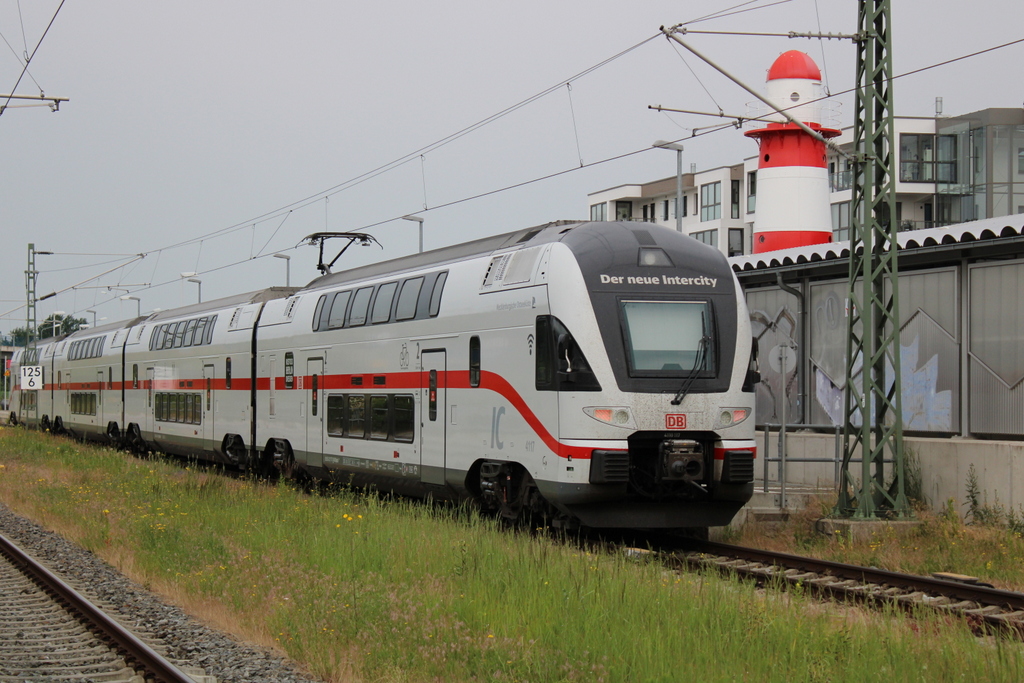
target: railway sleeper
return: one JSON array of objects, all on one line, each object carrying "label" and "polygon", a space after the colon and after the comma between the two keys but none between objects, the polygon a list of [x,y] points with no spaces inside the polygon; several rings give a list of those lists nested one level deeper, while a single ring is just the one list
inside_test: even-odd
[{"label": "railway sleeper", "polygon": [[956,612],[963,612],[970,609],[976,609],[982,606],[979,603],[968,600],[957,601],[944,604],[933,605],[938,609]]},{"label": "railway sleeper", "polygon": [[998,614],[993,614],[988,617],[991,619],[995,619],[1007,624],[1024,624],[1024,611],[1013,611],[1013,612]]},{"label": "railway sleeper", "polygon": [[965,615],[966,614],[981,616],[992,616],[1003,612],[1005,608],[995,605],[988,605],[981,608],[964,610]]}]

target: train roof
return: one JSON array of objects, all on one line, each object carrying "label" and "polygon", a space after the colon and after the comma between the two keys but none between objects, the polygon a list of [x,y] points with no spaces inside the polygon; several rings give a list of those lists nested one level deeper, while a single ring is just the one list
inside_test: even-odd
[{"label": "train roof", "polygon": [[484,255],[508,247],[527,243],[534,245],[557,240],[560,234],[584,224],[578,221],[556,221],[542,225],[415,254],[324,275],[308,283],[304,289],[313,290],[387,274],[395,274],[433,266],[439,266],[477,256]]},{"label": "train roof", "polygon": [[[594,260],[597,251],[604,251],[609,248],[622,249],[626,258],[635,262],[635,253],[628,247],[651,246],[668,242],[677,247],[684,246],[690,266],[714,270],[729,270],[725,258],[715,250],[673,230],[650,224],[630,221],[616,222],[556,221],[542,225],[390,260],[325,275],[310,282],[304,289],[315,290],[380,276],[395,275],[414,270],[444,265],[514,247],[525,247],[560,241],[565,242],[577,255],[581,262]],[[605,260],[602,255],[595,260]]]},{"label": "train roof", "polygon": [[199,303],[156,312],[145,318],[139,319],[139,321],[152,322],[197,315],[208,312],[215,311],[288,297],[301,289],[296,287],[270,287],[265,289],[248,292]]}]

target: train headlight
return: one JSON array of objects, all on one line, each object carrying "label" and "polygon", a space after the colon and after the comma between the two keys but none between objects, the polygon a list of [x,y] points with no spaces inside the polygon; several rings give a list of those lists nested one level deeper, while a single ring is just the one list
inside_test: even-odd
[{"label": "train headlight", "polygon": [[619,427],[635,429],[635,423],[629,407],[586,407],[582,410],[589,416],[604,423]]},{"label": "train headlight", "polygon": [[723,408],[720,415],[719,422],[719,427],[728,427],[738,424],[746,419],[751,415],[751,408]]}]

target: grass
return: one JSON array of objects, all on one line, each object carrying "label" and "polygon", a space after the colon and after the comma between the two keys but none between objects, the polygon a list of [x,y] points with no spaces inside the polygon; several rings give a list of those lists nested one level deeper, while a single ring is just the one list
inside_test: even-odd
[{"label": "grass", "polygon": [[997,638],[978,640],[960,622],[925,613],[918,621],[846,607],[822,606],[798,593],[780,594],[710,575],[672,573],[657,564],[618,555],[593,555],[540,536],[510,533],[469,510],[395,501],[333,488],[328,495],[309,496],[286,485],[262,485],[13,429],[0,429],[0,501],[90,549],[121,570],[204,619],[248,639],[274,647],[329,681],[676,681],[693,676],[708,681],[942,681],[970,679],[1009,681],[1024,678],[1022,646]]},{"label": "grass", "polygon": [[749,523],[728,538],[731,543],[916,574],[927,575],[936,572],[950,572],[974,576],[999,588],[1024,591],[1024,538],[1017,524],[992,512],[975,516],[987,521],[968,523],[962,520],[954,503],[950,500],[939,515],[922,505],[914,512],[920,526],[900,533],[891,527],[875,532],[868,540],[854,541],[843,537],[827,538],[814,529],[814,521],[830,514],[835,503],[835,497],[822,497],[792,516],[787,524]]}]

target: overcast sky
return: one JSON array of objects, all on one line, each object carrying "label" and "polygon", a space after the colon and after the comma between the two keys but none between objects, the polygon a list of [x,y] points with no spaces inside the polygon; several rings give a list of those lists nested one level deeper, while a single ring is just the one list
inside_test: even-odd
[{"label": "overcast sky", "polygon": [[[648,148],[655,140],[684,138],[715,119],[652,112],[648,105],[745,115],[752,97],[661,36],[500,119],[421,156],[414,153],[599,64],[659,33],[659,26],[688,22],[737,5],[735,0],[697,2],[578,0],[463,1],[301,2],[66,0],[16,92],[71,98],[55,114],[44,108],[7,109],[0,117],[0,235],[0,314],[23,305],[27,243],[57,255],[38,257],[38,295],[83,283],[38,305],[39,321],[56,310],[112,321],[134,315],[136,303],[118,299],[130,289],[144,312],[195,302],[197,286],[179,275],[198,271],[204,300],[285,283],[285,263],[267,254],[290,254],[292,285],[315,278],[316,250],[295,245],[310,232],[367,229],[385,248],[354,248],[338,266],[403,256],[417,249],[417,224],[395,219],[412,212],[424,217],[427,249],[561,219],[587,218],[587,192],[674,175],[675,155],[659,149],[592,166],[595,162]],[[1017,2],[998,0],[975,2],[893,0],[893,61],[898,74],[1024,37]],[[1021,107],[1024,89],[1014,67],[1024,59],[1023,44],[899,80],[894,89],[897,115],[931,116],[938,95],[948,116],[989,107]],[[693,34],[685,40],[754,87],[762,89],[768,65],[785,49],[805,49],[823,68],[833,94],[853,86],[855,51],[849,42]],[[693,30],[855,32],[856,0],[757,0],[745,12],[692,24]],[[20,54],[33,51],[60,0],[0,0],[0,92],[9,93],[21,71]],[[731,129],[685,141],[685,162],[706,169],[756,155],[755,143]],[[523,187],[436,209],[479,194],[579,167],[587,167]],[[345,183],[412,153],[409,162],[348,188]],[[121,263],[116,255],[142,253],[145,258],[93,281],[82,282]],[[23,308],[0,318],[0,332],[24,325]],[[843,127],[851,124],[851,97],[840,97]]]}]

